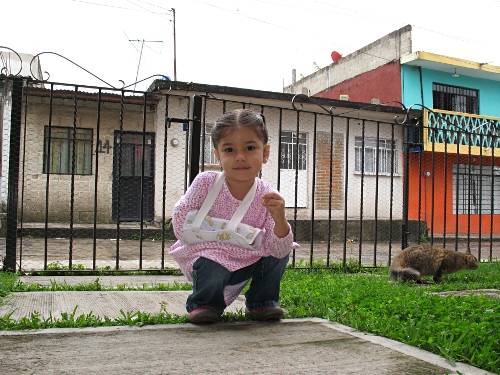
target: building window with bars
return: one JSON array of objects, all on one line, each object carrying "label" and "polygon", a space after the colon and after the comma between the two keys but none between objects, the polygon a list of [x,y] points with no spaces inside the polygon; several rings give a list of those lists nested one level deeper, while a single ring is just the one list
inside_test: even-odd
[{"label": "building window with bars", "polygon": [[[396,141],[392,141],[389,139],[383,139],[367,138],[359,137],[355,137],[355,172],[369,174],[390,175],[390,174],[397,175],[398,173],[398,164],[396,154]],[[377,161],[378,163],[378,171],[377,168]]]},{"label": "building window with bars", "polygon": [[[44,135],[44,152],[43,173],[60,174],[65,174],[92,175],[92,152],[93,130],[86,128],[79,128],[75,130],[71,127],[67,127],[45,126]],[[73,155],[74,157],[74,171],[73,168]]]},{"label": "building window with bars", "polygon": [[285,170],[306,170],[307,156],[307,140],[306,133],[302,132],[297,134],[291,131],[281,131],[281,138],[280,161],[280,169]]},{"label": "building window with bars", "polygon": [[496,166],[487,166],[460,164],[457,167],[456,163],[453,167],[453,210],[455,214],[496,214],[500,213],[500,200],[494,198],[499,196],[500,192],[500,167]]},{"label": "building window with bars", "polygon": [[478,90],[441,84],[433,83],[433,108],[436,109],[446,110],[456,112],[462,112],[472,114],[479,114]]},{"label": "building window with bars", "polygon": [[213,126],[214,125],[206,125],[205,128],[205,137],[204,144],[201,144],[202,150],[201,149],[202,154],[204,157],[204,165],[219,165],[218,161],[215,156],[214,152],[214,148],[212,140],[211,133]]}]

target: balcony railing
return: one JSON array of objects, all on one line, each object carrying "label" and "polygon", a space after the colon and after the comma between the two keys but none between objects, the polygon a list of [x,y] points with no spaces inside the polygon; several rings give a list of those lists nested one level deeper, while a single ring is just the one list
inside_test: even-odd
[{"label": "balcony railing", "polygon": [[500,118],[440,110],[430,110],[424,109],[424,151],[457,153],[457,146],[459,154],[469,154],[489,156],[498,148],[497,155],[500,156],[500,140],[499,136]]}]

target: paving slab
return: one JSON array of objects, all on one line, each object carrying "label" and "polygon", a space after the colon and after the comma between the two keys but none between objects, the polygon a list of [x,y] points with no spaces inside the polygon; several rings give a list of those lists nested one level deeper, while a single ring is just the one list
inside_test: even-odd
[{"label": "paving slab", "polygon": [[454,367],[441,357],[397,342],[361,333],[347,327],[320,319],[286,319],[280,322],[259,323],[255,322],[219,323],[212,325],[163,325],[139,327],[112,327],[77,329],[51,329],[36,331],[0,332],[0,343],[2,374],[34,373],[39,374],[259,374],[402,374],[414,375],[455,374],[481,375],[490,373],[459,363]]}]

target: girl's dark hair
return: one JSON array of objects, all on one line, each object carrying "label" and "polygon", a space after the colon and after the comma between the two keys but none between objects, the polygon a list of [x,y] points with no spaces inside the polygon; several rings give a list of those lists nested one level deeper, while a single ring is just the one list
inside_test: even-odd
[{"label": "girl's dark hair", "polygon": [[231,111],[224,114],[217,120],[211,132],[212,143],[216,149],[221,138],[222,138],[229,134],[230,132],[239,127],[245,127],[252,128],[260,139],[266,146],[268,142],[268,134],[264,114],[245,109],[237,109],[232,111]]}]

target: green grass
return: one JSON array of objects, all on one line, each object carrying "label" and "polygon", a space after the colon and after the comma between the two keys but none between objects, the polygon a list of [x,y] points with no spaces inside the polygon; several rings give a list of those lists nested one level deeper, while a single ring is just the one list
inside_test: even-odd
[{"label": "green grass", "polygon": [[168,291],[189,290],[193,289],[190,284],[174,282],[173,284],[167,284],[161,283],[151,284],[145,283],[140,286],[131,286],[125,283],[124,284],[110,285],[105,285],[101,283],[98,276],[92,283],[82,283],[75,285],[70,285],[65,282],[59,283],[52,281],[50,286],[18,282],[13,283],[9,289],[13,292],[33,292],[56,291]]},{"label": "green grass", "polygon": [[2,303],[4,298],[13,290],[13,287],[16,283],[18,278],[16,274],[4,272],[0,272],[0,304]]},{"label": "green grass", "polygon": [[[471,294],[464,296],[438,296],[436,292],[455,290],[486,289],[500,289],[500,263],[482,263],[476,271],[463,271],[445,276],[443,284],[431,285],[409,285],[388,282],[388,269],[361,270],[351,266],[349,274],[339,268],[331,270],[323,269],[310,270],[288,269],[282,281],[281,304],[287,311],[286,318],[316,317],[328,319],[360,330],[396,340],[446,357],[450,362],[459,361],[500,374],[500,300]],[[186,316],[173,316],[163,308],[158,316],[140,312],[130,313],[121,312],[121,317],[114,319],[102,319],[91,314],[76,316],[75,312],[57,318],[53,317],[44,320],[37,314],[15,321],[8,316],[0,317],[0,330],[62,327],[88,327],[112,325],[143,325],[187,322]],[[56,290],[111,290],[112,286],[103,286],[97,278],[93,283],[74,286],[54,283],[47,288],[18,282],[16,275],[0,273],[0,301],[10,292]],[[169,290],[190,289],[189,285],[183,284],[167,285],[159,284],[132,288],[125,285],[118,286],[117,290]],[[241,312],[236,314],[224,314],[223,321],[240,321],[248,319]]]},{"label": "green grass", "polygon": [[90,268],[78,263],[73,263],[70,271],[69,266],[63,264],[57,261],[48,264],[46,270],[32,270],[28,272],[24,272],[24,274],[28,274],[34,276],[55,276],[59,275],[66,276],[77,276],[88,275],[101,276],[114,275],[112,276],[121,275],[182,275],[181,270],[174,268],[168,268],[160,269],[156,268],[144,269],[140,271],[134,270],[115,269],[109,266],[102,267],[98,267],[95,269]]},{"label": "green grass", "polygon": [[316,317],[328,319],[360,330],[396,340],[447,357],[451,362],[458,361],[470,364],[492,372],[500,373],[500,300],[483,296],[469,295],[461,297],[452,296],[442,297],[433,293],[443,291],[477,289],[500,289],[500,263],[483,264],[475,271],[463,271],[443,277],[444,283],[436,285],[422,286],[388,282],[387,270],[353,274],[333,273],[326,270],[287,272],[282,283],[282,304],[287,310],[287,317]]}]

